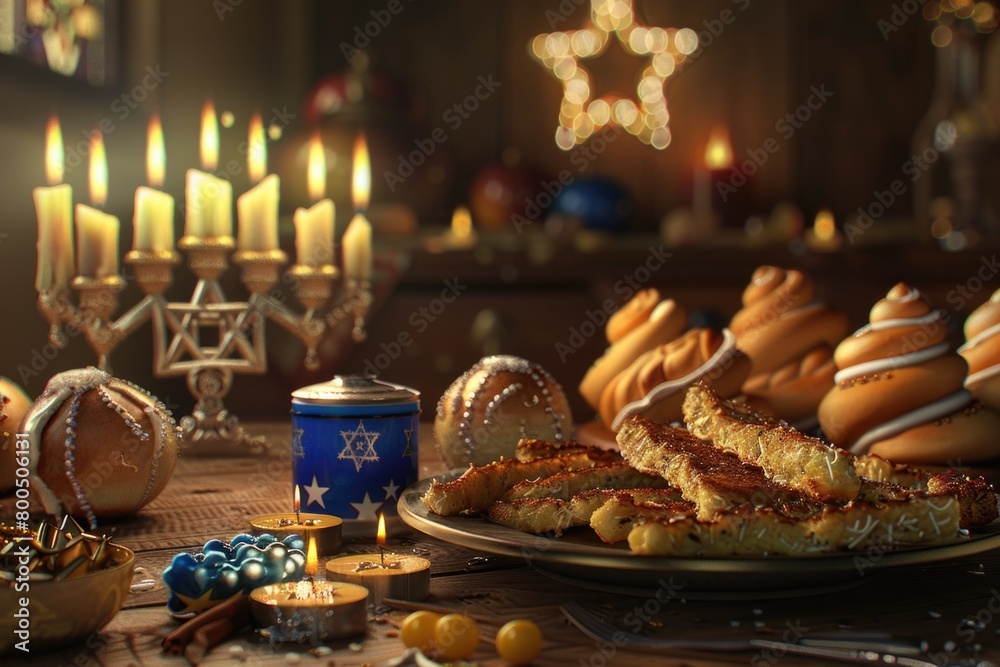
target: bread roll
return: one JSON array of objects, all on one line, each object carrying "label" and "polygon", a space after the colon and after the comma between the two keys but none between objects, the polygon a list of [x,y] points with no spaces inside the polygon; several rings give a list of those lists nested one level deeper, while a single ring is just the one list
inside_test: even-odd
[{"label": "bread roll", "polygon": [[434,430],[438,451],[445,463],[451,468],[488,464],[503,457],[514,457],[516,444],[522,438],[532,438],[560,442],[572,438],[573,422],[568,402],[562,388],[549,373],[537,364],[512,355],[494,355],[482,359],[453,383],[438,401]]},{"label": "bread roll", "polygon": [[857,454],[872,452],[896,462],[921,464],[982,461],[1000,455],[1000,441],[996,437],[1000,424],[1000,416],[976,402],[963,386],[967,373],[966,361],[950,349],[947,340],[947,313],[934,309],[919,291],[899,282],[871,310],[870,323],[843,341],[836,349],[834,358],[839,369],[835,377],[836,386],[824,397],[819,410],[819,420],[824,432],[833,443]]},{"label": "bread roll", "polygon": [[155,498],[164,488],[172,473],[176,461],[181,434],[169,411],[154,397],[138,387],[94,368],[62,372],[50,380],[41,396],[31,405],[24,419],[24,429],[28,434],[32,465],[32,488],[40,497],[47,513],[66,513],[85,518],[93,528],[97,518],[128,514],[136,511]]}]

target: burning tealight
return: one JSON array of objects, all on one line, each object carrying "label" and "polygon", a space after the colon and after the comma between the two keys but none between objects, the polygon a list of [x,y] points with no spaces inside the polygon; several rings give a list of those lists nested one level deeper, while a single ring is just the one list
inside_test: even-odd
[{"label": "burning tealight", "polygon": [[367,628],[367,613],[368,589],[357,584],[314,580],[318,567],[316,539],[309,539],[305,571],[309,578],[301,581],[268,585],[253,590],[250,595],[251,616],[264,635],[276,641],[321,643],[328,640],[340,639],[364,633]]},{"label": "burning tealight", "polygon": [[291,534],[299,534],[308,542],[311,538],[315,538],[319,555],[328,556],[339,552],[342,545],[342,520],[337,517],[325,514],[300,513],[300,491],[297,484],[294,491],[293,512],[262,515],[252,519],[251,524],[254,534],[266,533],[278,536],[279,539]]},{"label": "burning tealight", "polygon": [[371,590],[371,602],[377,606],[386,598],[414,601],[425,600],[430,594],[430,563],[427,559],[410,555],[401,555],[384,552],[385,538],[385,525],[384,516],[380,514],[377,540],[380,551],[378,555],[370,554],[357,554],[338,557],[328,561],[326,565],[327,577],[330,581],[360,584]]}]

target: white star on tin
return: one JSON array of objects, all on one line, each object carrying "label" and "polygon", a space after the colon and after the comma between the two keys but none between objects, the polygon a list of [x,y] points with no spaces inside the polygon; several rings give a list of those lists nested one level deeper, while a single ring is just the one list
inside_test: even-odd
[{"label": "white star on tin", "polygon": [[322,496],[329,490],[329,487],[322,487],[318,485],[317,477],[314,475],[311,486],[303,486],[303,488],[308,494],[306,505],[307,506],[315,502],[325,509],[325,503]]},{"label": "white star on tin", "polygon": [[370,432],[365,429],[363,422],[359,420],[357,428],[352,431],[339,431],[346,445],[337,457],[341,460],[352,460],[358,473],[365,462],[378,462],[379,458],[374,446],[381,433],[377,432]]},{"label": "white star on tin", "polygon": [[390,484],[382,487],[386,494],[385,500],[387,500],[391,497],[396,499],[398,491],[400,487],[394,483],[394,479],[390,479]]},{"label": "white star on tin", "polygon": [[360,503],[351,502],[350,505],[358,511],[357,519],[361,520],[366,519],[377,519],[376,510],[381,507],[382,503],[373,502],[370,498],[370,494],[366,492],[364,496],[364,500]]}]

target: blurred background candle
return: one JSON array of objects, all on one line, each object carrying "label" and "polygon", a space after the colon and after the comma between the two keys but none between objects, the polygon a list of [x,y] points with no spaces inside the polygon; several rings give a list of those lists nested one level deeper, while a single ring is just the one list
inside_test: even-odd
[{"label": "blurred background candle", "polygon": [[362,281],[369,281],[372,267],[372,226],[363,213],[367,207],[370,193],[371,181],[370,159],[363,134],[358,136],[354,146],[354,163],[352,177],[352,198],[356,213],[346,229],[342,240],[344,256],[344,270],[347,278]]},{"label": "blurred background candle", "polygon": [[278,249],[278,221],[279,179],[276,174],[266,175],[267,167],[267,153],[266,140],[260,115],[256,112],[250,121],[248,151],[248,172],[252,182],[256,184],[252,189],[240,196],[237,201],[239,228],[237,247],[241,250],[265,251]]},{"label": "blurred background candle", "polygon": [[732,166],[733,158],[728,130],[722,126],[716,126],[712,130],[704,152],[703,160],[695,169],[693,179],[692,209],[696,220],[701,224],[715,223],[717,208],[723,208],[715,203],[715,182]]},{"label": "blurred background candle", "polygon": [[77,233],[77,254],[79,261],[79,276],[86,278],[102,278],[118,274],[118,247],[119,219],[98,209],[104,205],[107,197],[108,181],[107,165],[102,133],[96,129],[91,135],[89,179],[91,201],[94,207],[83,204],[77,204],[75,210]]},{"label": "blurred background candle", "polygon": [[325,198],[326,180],[326,163],[321,136],[317,133],[313,136],[310,146],[307,177],[309,194],[314,203],[309,209],[297,208],[292,219],[296,230],[296,255],[298,264],[315,268],[333,264],[333,250],[335,207],[331,199]]},{"label": "blurred background candle", "polygon": [[206,172],[216,169],[218,161],[219,143],[218,124],[214,107],[210,100],[203,106],[200,151],[203,171],[190,168],[187,173],[185,198],[186,210],[185,235],[201,238],[232,235],[232,188],[229,182]]},{"label": "blurred background candle", "polygon": [[61,130],[57,118],[53,115],[48,122],[46,132],[46,174],[48,187],[37,187],[33,190],[38,226],[36,290],[40,291],[53,287],[66,287],[75,273],[72,212],[72,187],[68,184],[62,184],[64,169],[64,151]]},{"label": "blurred background candle", "polygon": [[173,234],[174,200],[172,196],[157,189],[162,186],[165,172],[165,154],[164,139],[161,122],[158,114],[154,114],[149,123],[147,146],[147,183],[152,187],[138,186],[135,195],[134,232],[133,249],[139,251],[166,252],[173,250]]}]

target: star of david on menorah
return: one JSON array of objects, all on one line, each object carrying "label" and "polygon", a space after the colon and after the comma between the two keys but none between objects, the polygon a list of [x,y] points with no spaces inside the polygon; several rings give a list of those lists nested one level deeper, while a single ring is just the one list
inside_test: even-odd
[{"label": "star of david on menorah", "polygon": [[[185,231],[175,246],[187,256],[188,267],[198,280],[189,301],[169,301],[164,295],[172,283],[174,266],[181,261],[173,243],[173,201],[170,195],[141,186],[136,194],[135,245],[123,258],[134,270],[134,281],[146,296],[115,320],[125,279],[118,271],[118,218],[79,203],[72,215],[70,186],[50,178],[51,187],[34,189],[39,221],[38,308],[49,325],[49,340],[60,349],[68,343],[64,325],[80,331],[97,356],[99,367],[108,370],[109,356],[117,345],[149,320],[153,329],[153,370],[157,377],[186,376],[189,392],[198,400],[191,415],[180,420],[190,443],[213,441],[262,448],[265,439],[248,435],[223,403],[237,374],[264,374],[267,370],[266,321],[271,320],[294,334],[306,347],[304,365],[312,371],[319,367],[317,347],[330,332],[347,322],[355,342],[365,338],[365,318],[371,305],[371,227],[362,212],[366,204],[371,169],[362,137],[355,145],[354,195],[356,214],[342,236],[344,281],[335,299],[335,285],[342,271],[333,263],[333,202],[321,197],[325,186],[309,187],[316,205],[295,212],[296,261],[281,278],[288,257],[277,245],[277,175],[255,177],[256,186],[238,198],[239,234],[234,238],[231,227],[231,185],[223,179],[191,168],[187,174]],[[241,281],[250,296],[244,301],[228,301],[218,280],[230,268],[230,260],[241,268]],[[300,314],[288,306],[279,282],[290,286],[305,311]],[[319,171],[325,179],[325,165],[315,166],[312,158],[324,152],[316,136],[311,152],[310,176]],[[92,173],[96,155],[103,157],[103,143],[91,149]],[[76,258],[73,252],[73,217],[76,222]]]}]

